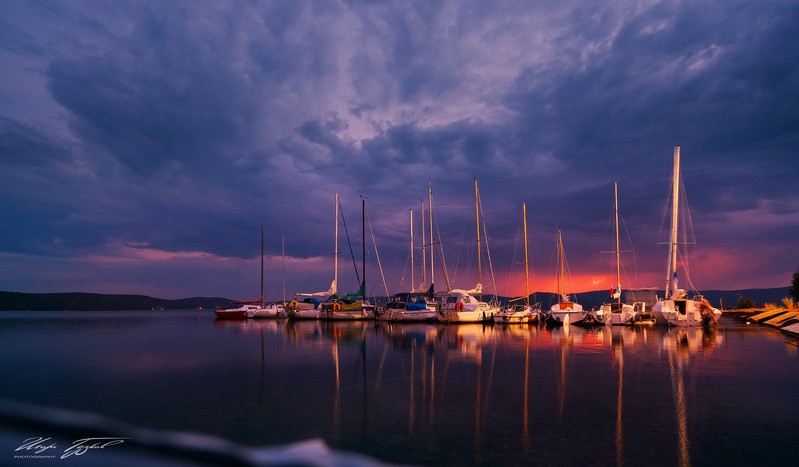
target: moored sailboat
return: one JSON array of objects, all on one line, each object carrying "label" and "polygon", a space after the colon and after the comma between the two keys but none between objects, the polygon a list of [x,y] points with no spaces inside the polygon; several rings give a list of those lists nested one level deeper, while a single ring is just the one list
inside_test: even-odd
[{"label": "moored sailboat", "polygon": [[663,299],[656,302],[651,309],[658,323],[686,327],[715,324],[723,312],[711,306],[707,300],[698,295],[691,299],[687,299],[687,292],[678,287],[677,268],[679,207],[680,195],[680,146],[675,146],[674,151],[672,186],[671,227],[669,245],[669,259],[667,267],[666,284]]},{"label": "moored sailboat", "polygon": [[[333,295],[320,306],[320,319],[327,320],[359,320],[374,319],[375,311],[375,306],[368,301],[366,297],[366,264],[365,241],[365,227],[366,221],[365,200],[362,198],[362,265],[363,279],[357,292],[341,296]],[[338,196],[336,196],[336,225],[338,218]],[[336,226],[336,250],[338,250],[337,234],[338,230]],[[354,299],[361,296],[360,300]]]},{"label": "moored sailboat", "polygon": [[216,319],[245,319],[252,316],[260,310],[264,308],[264,287],[263,270],[264,258],[263,225],[260,228],[261,249],[260,296],[258,300],[238,301],[233,302],[239,307],[227,308],[217,306],[215,312]]},{"label": "moored sailboat", "polygon": [[570,296],[566,291],[566,265],[565,252],[563,246],[562,233],[559,229],[557,232],[557,253],[558,257],[557,282],[558,295],[559,299],[558,303],[551,306],[548,320],[554,324],[581,324],[586,320],[588,313],[584,310],[582,305],[572,300]]},{"label": "moored sailboat", "polygon": [[234,320],[245,319],[248,317],[248,313],[254,312],[260,308],[260,301],[235,301],[234,304],[238,304],[238,307],[228,308],[217,306],[215,310],[215,315],[216,319],[225,320]]},{"label": "moored sailboat", "polygon": [[261,296],[262,304],[260,309],[251,313],[248,312],[248,317],[256,319],[273,318],[287,318],[287,303],[285,293],[285,239],[282,237],[281,244],[283,263],[283,299],[280,301],[275,301],[268,304],[263,301],[265,296],[263,290],[263,227],[262,225],[261,266],[261,281],[262,285],[261,292]]},{"label": "moored sailboat", "polygon": [[327,300],[335,296],[337,292],[338,276],[338,208],[339,204],[337,191],[334,196],[335,202],[334,253],[334,277],[328,290],[324,291],[309,293],[297,293],[296,298],[287,305],[287,316],[292,319],[319,319],[321,315],[321,302]]},{"label": "moored sailboat", "polygon": [[618,184],[614,181],[615,242],[615,259],[617,286],[610,291],[610,296],[614,301],[601,305],[602,319],[606,325],[622,325],[631,324],[635,319],[637,314],[633,306],[622,302],[621,277],[621,260],[619,236],[619,220],[618,197]]},{"label": "moored sailboat", "polygon": [[[523,203],[523,224],[524,244],[525,266],[525,296],[521,299],[525,302],[521,304],[510,304],[499,312],[493,315],[493,319],[495,323],[503,324],[524,323],[535,323],[539,321],[540,315],[540,302],[534,306],[530,306],[529,278],[529,259],[527,237],[527,226],[526,203]],[[518,298],[510,301],[512,302],[521,300]]]},{"label": "moored sailboat", "polygon": [[[452,289],[442,299],[441,308],[437,317],[439,321],[449,323],[467,323],[492,321],[494,315],[501,310],[498,304],[484,302],[474,295],[482,296],[482,283],[478,282],[475,288],[470,290]],[[475,210],[477,234],[477,247],[478,279],[480,282],[482,273],[481,268],[480,203],[478,180],[474,178],[475,200]],[[487,238],[485,243],[488,249]]]},{"label": "moored sailboat", "polygon": [[[419,290],[394,294],[389,302],[384,306],[380,319],[396,322],[416,322],[433,321],[437,319],[438,304],[435,300],[434,286],[431,282],[429,289],[425,293],[423,288]],[[411,274],[411,284],[415,284],[414,271],[414,248],[415,250],[413,231],[413,211],[411,208],[410,213],[410,252]],[[422,243],[424,246],[424,205],[422,201],[421,219],[422,231]],[[422,286],[424,288],[426,268],[423,261],[423,275]],[[432,228],[431,230],[431,246],[432,244]],[[422,258],[425,259],[424,248]],[[432,257],[430,267],[433,268]]]}]

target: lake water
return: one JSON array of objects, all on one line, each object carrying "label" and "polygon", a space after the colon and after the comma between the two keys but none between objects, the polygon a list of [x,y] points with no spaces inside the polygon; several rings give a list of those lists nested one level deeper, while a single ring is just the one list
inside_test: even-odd
[{"label": "lake water", "polygon": [[[422,465],[694,465],[787,465],[795,463],[799,450],[799,348],[791,338],[774,329],[723,318],[716,330],[639,327],[603,328],[408,324],[254,320],[216,321],[212,310],[119,312],[0,312],[0,398],[8,401],[99,415],[136,427],[167,432],[180,431],[209,435],[253,447],[284,445],[305,440],[321,440],[337,452],[358,453],[380,462]],[[41,465],[33,459],[11,458],[24,439],[14,439],[15,426],[6,429],[0,452],[1,465]]]}]

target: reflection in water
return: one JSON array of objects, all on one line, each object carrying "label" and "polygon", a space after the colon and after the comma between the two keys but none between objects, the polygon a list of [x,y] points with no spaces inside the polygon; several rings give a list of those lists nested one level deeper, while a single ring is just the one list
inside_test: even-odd
[{"label": "reflection in water", "polygon": [[684,373],[684,366],[688,365],[691,357],[696,354],[710,352],[722,339],[722,335],[714,328],[707,329],[696,327],[685,328],[680,327],[671,329],[664,335],[663,345],[668,353],[676,420],[678,441],[679,465],[683,467],[691,466],[690,445],[688,427],[688,413],[685,390]]},{"label": "reflection in water", "polygon": [[529,344],[530,342],[528,338],[525,347],[524,383],[523,398],[523,447],[526,454],[530,452],[529,414]]},{"label": "reflection in water", "polygon": [[[97,412],[140,426],[207,433],[251,446],[285,444],[300,440],[322,439],[335,449],[363,453],[388,462],[421,465],[630,465],[713,465],[755,463],[766,456],[770,465],[787,464],[788,452],[764,451],[745,441],[788,443],[799,436],[790,414],[797,412],[798,360],[785,351],[784,338],[776,331],[729,323],[708,334],[700,328],[674,329],[635,327],[549,329],[533,325],[507,326],[271,321],[221,322],[199,319],[196,312],[136,315],[105,315],[110,324],[106,329],[94,319],[87,329],[54,313],[53,320],[14,315],[0,326],[0,371],[15,376],[4,381],[0,395],[45,405]],[[736,427],[724,433],[725,445],[704,442],[724,427]],[[764,394],[757,401],[746,394]]]},{"label": "reflection in water", "polygon": [[[264,339],[276,334],[295,343],[301,351],[322,347],[332,359],[331,442],[343,442],[353,420],[359,420],[365,437],[369,438],[370,426],[384,415],[379,412],[370,416],[370,383],[381,408],[402,402],[406,438],[422,440],[429,453],[442,449],[441,432],[462,431],[468,423],[472,432],[470,462],[480,464],[488,461],[486,449],[497,441],[485,433],[495,433],[497,428],[493,413],[503,410],[499,422],[508,427],[514,403],[521,428],[516,445],[526,455],[540,455],[542,441],[530,435],[531,414],[537,414],[537,424],[544,434],[553,427],[546,417],[546,407],[530,403],[549,391],[556,394],[557,429],[563,431],[562,437],[581,436],[595,437],[600,431],[581,433],[574,426],[576,417],[585,417],[583,406],[588,397],[601,397],[600,382],[585,374],[585,362],[603,354],[610,357],[616,403],[613,427],[613,444],[608,446],[615,455],[615,466],[625,465],[624,371],[627,348],[631,347],[638,358],[656,355],[656,349],[646,350],[653,342],[667,354],[677,445],[671,451],[681,466],[691,466],[690,435],[688,421],[691,414],[686,395],[685,370],[694,356],[704,356],[718,345],[723,335],[714,329],[706,331],[701,328],[602,327],[591,329],[574,326],[547,328],[534,326],[436,325],[421,323],[302,322],[260,325],[262,360],[264,353]],[[363,389],[357,397],[344,381],[345,368],[359,367],[358,387]],[[535,376],[530,370],[541,357],[538,353],[556,355],[557,367],[541,367],[543,373]],[[501,386],[494,387],[497,368],[501,361],[503,369]],[[544,384],[531,400],[532,378]],[[473,381],[468,400],[463,391],[465,381]],[[378,356],[369,367],[367,356],[368,349]],[[250,332],[252,324],[234,323],[243,331]],[[465,420],[466,407],[471,407],[471,420]],[[443,371],[436,373],[437,364],[443,360]],[[443,404],[444,414],[437,414],[438,404]],[[404,384],[394,384],[399,373]],[[392,383],[387,386],[384,380],[388,374]],[[580,404],[567,411],[570,402]],[[310,353],[302,358],[319,358]],[[351,349],[342,354],[342,345]],[[547,390],[547,380],[555,387]],[[357,399],[360,411],[352,404]],[[588,367],[601,368],[597,362]]]},{"label": "reflection in water", "polygon": [[685,395],[685,391],[683,377],[682,361],[670,352],[669,357],[670,368],[672,379],[672,388],[675,406],[678,440],[679,466],[687,467],[691,465],[687,427],[687,421]]},{"label": "reflection in water", "polygon": [[617,398],[616,423],[615,439],[616,459],[616,466],[621,467],[624,463],[624,443],[623,420],[623,367],[624,363],[623,352],[623,339],[621,333],[612,336],[612,351],[615,355],[615,360],[618,367]]}]

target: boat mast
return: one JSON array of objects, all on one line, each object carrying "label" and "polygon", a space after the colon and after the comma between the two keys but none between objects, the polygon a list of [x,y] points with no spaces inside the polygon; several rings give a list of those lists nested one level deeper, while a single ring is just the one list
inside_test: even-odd
[{"label": "boat mast", "polygon": [[365,304],[366,301],[366,265],[365,242],[366,244],[365,235],[365,221],[366,217],[365,208],[365,199],[361,196],[362,202],[362,269],[364,277],[363,278],[362,289],[363,293],[362,297]]},{"label": "boat mast", "polygon": [[281,244],[282,250],[282,275],[283,297],[283,303],[285,306],[286,300],[286,295],[285,272],[285,236],[283,232],[281,236],[282,240]]},{"label": "boat mast", "polygon": [[425,212],[424,201],[422,200],[420,201],[421,207],[421,214],[420,218],[421,224],[422,248],[422,279],[420,287],[420,290],[424,290],[426,286],[426,248],[427,246],[425,242]]},{"label": "boat mast", "polygon": [[339,256],[338,247],[338,229],[339,207],[339,197],[337,191],[335,194],[335,226],[334,235],[335,239],[334,250],[334,288],[333,293],[336,294],[337,293],[338,277],[338,254]]},{"label": "boat mast", "polygon": [[619,296],[617,298],[617,303],[621,304],[620,279],[620,254],[619,231],[619,221],[618,198],[618,193],[617,182],[614,182],[614,195],[615,217],[615,250],[616,258],[617,280],[617,288],[616,292]]},{"label": "boat mast", "polygon": [[263,223],[260,227],[261,248],[261,252],[260,285],[260,307],[263,308],[264,306],[264,246]]},{"label": "boat mast", "polygon": [[680,155],[680,146],[674,146],[674,159],[672,189],[672,207],[671,228],[669,246],[669,261],[666,280],[665,297],[667,299],[671,296],[676,289],[676,284],[673,280],[673,276],[676,275],[677,261],[677,234],[679,185]]},{"label": "boat mast", "polygon": [[565,287],[565,260],[562,241],[562,233],[560,229],[557,231],[558,251],[558,293],[560,296],[560,300],[563,301],[564,299]]},{"label": "boat mast", "polygon": [[434,249],[433,224],[433,211],[432,194],[432,190],[430,185],[428,185],[428,207],[430,243],[430,265],[431,281],[431,285],[434,285],[435,282],[434,277]]},{"label": "boat mast", "polygon": [[[475,200],[475,215],[476,221],[477,243],[477,253],[478,275],[478,283],[482,285],[481,268],[481,240],[480,235],[479,212],[479,191],[478,182],[476,178],[474,178]],[[482,293],[480,293],[480,300],[482,300]]]},{"label": "boat mast", "polygon": [[530,302],[529,297],[529,257],[528,253],[527,230],[527,224],[526,203],[523,202],[523,223],[524,243],[525,265],[525,298],[526,304],[528,307]]},{"label": "boat mast", "polygon": [[413,225],[413,210],[414,209],[410,208],[410,251],[411,273],[411,292],[415,291],[414,286],[415,288],[414,263],[414,248]]}]

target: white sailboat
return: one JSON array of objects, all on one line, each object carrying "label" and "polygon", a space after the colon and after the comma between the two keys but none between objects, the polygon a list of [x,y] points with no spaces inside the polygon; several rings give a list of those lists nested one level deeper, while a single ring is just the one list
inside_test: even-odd
[{"label": "white sailboat", "polygon": [[[434,299],[434,287],[432,283],[426,293],[424,290],[424,280],[421,288],[407,293],[396,293],[385,306],[381,315],[378,319],[383,319],[395,322],[405,322],[436,321],[437,311],[438,307]],[[413,232],[413,208],[410,211],[410,252],[411,274],[411,284],[415,284],[414,269],[414,252],[415,246]],[[424,204],[422,204],[421,219],[424,227]]]},{"label": "white sailboat", "polygon": [[335,240],[334,245],[334,277],[332,283],[327,291],[308,293],[296,293],[297,297],[287,305],[287,314],[290,319],[320,319],[320,303],[326,300],[333,296],[337,293],[338,273],[338,208],[339,204],[337,191],[335,194],[335,219],[334,236]]},{"label": "white sailboat", "polygon": [[533,323],[538,322],[540,315],[540,302],[534,308],[530,304],[529,295],[530,297],[529,286],[529,260],[527,236],[527,226],[526,203],[523,203],[523,222],[524,244],[525,266],[525,296],[521,299],[513,299],[511,302],[523,300],[524,302],[520,304],[511,304],[494,315],[493,319],[495,323],[504,324],[508,324]]},{"label": "white sailboat", "polygon": [[246,312],[248,318],[256,319],[279,318],[286,318],[286,313],[282,302],[274,302],[267,305],[264,300],[265,296],[264,291],[264,244],[263,225],[261,225],[261,259],[260,292],[260,302],[257,307],[251,309]]},{"label": "white sailboat", "polygon": [[619,220],[618,197],[618,184],[614,181],[615,231],[615,256],[617,285],[615,289],[611,290],[611,297],[615,301],[603,304],[600,308],[601,316],[595,316],[596,321],[602,321],[608,325],[622,325],[631,324],[634,320],[637,314],[632,305],[623,303],[621,297],[622,293],[621,286],[621,261],[619,237]]},{"label": "white sailboat", "polygon": [[[365,212],[365,200],[362,199],[362,252],[363,264],[362,269],[364,277],[357,292],[340,296],[334,294],[325,302],[320,305],[320,319],[327,320],[359,320],[374,319],[375,315],[375,306],[368,301],[366,297],[366,270],[365,237],[365,225],[366,221]],[[338,220],[338,196],[336,193],[336,253],[338,250],[337,242],[338,232],[337,224]],[[361,300],[354,300],[355,297],[361,297]],[[336,270],[338,263],[336,260]]]},{"label": "white sailboat", "polygon": [[557,284],[559,301],[550,307],[549,320],[555,324],[581,324],[586,320],[588,313],[584,310],[582,305],[572,300],[570,296],[566,292],[566,278],[565,255],[562,238],[562,233],[559,229],[557,232],[557,251],[558,257]]},{"label": "white sailboat", "polygon": [[686,291],[678,287],[677,272],[678,234],[680,178],[680,146],[675,146],[674,151],[674,159],[672,187],[672,196],[671,227],[669,245],[669,257],[664,298],[656,302],[651,309],[658,323],[684,327],[699,326],[705,324],[715,324],[721,316],[721,311],[711,306],[707,300],[700,296],[688,300]]},{"label": "white sailboat", "polygon": [[478,282],[475,288],[470,290],[458,289],[450,290],[443,298],[438,320],[447,323],[468,323],[492,321],[494,314],[500,313],[500,307],[496,304],[490,304],[473,295],[482,296],[481,267],[480,213],[479,183],[474,179],[476,214],[477,240]]},{"label": "white sailboat", "polygon": [[311,293],[298,292],[293,300],[286,305],[286,312],[288,317],[292,319],[319,319],[319,307],[322,301],[335,294],[337,289],[335,278],[327,291],[323,291]]}]

